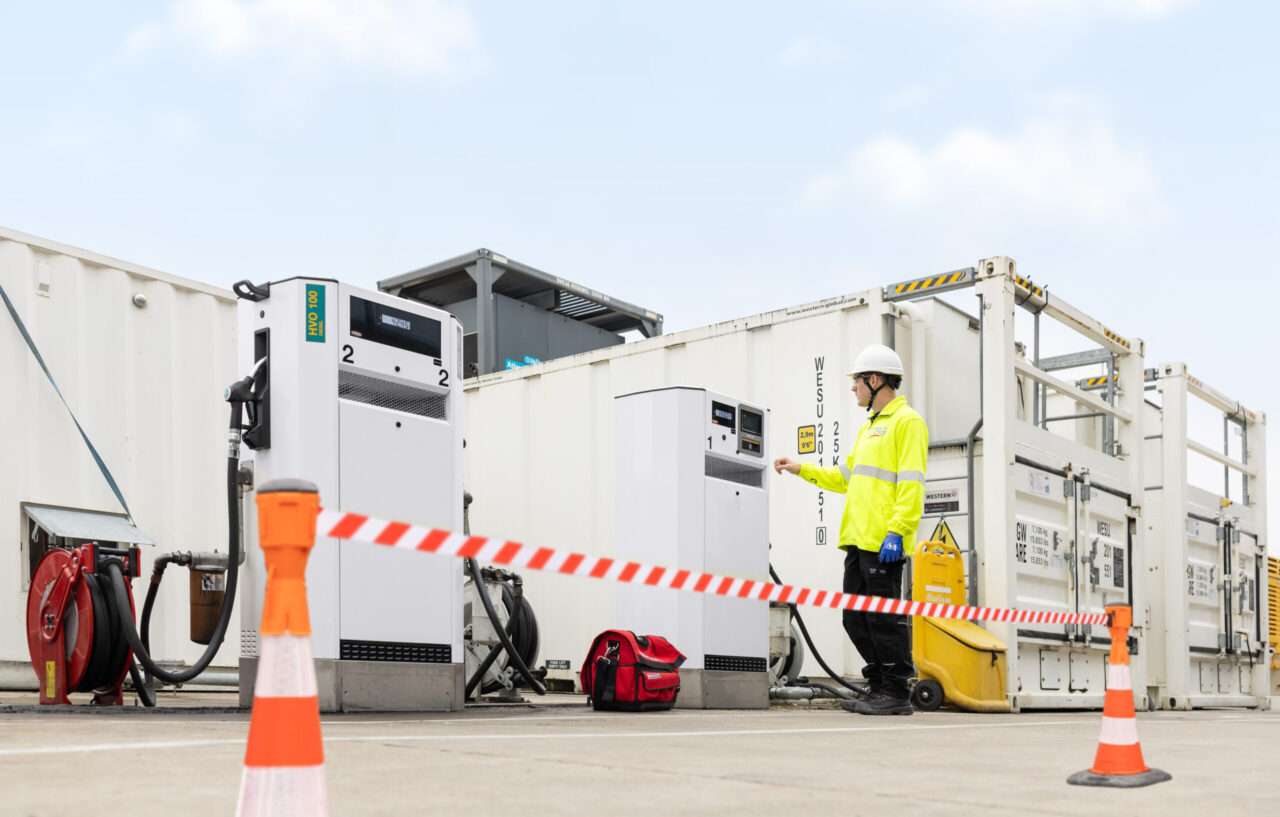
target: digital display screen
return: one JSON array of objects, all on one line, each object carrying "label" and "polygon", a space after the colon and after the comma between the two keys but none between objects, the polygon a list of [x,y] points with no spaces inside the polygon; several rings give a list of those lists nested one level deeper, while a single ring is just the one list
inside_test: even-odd
[{"label": "digital display screen", "polygon": [[727,427],[731,431],[735,430],[735,423],[736,413],[734,407],[718,402],[712,401],[712,414],[711,421],[715,424]]},{"label": "digital display screen", "polygon": [[434,358],[441,358],[441,324],[436,320],[354,296],[350,297],[350,334],[355,337]]},{"label": "digital display screen", "polygon": [[743,433],[750,434],[758,436],[762,435],[762,431],[763,419],[761,414],[743,408],[740,411],[740,428]]}]

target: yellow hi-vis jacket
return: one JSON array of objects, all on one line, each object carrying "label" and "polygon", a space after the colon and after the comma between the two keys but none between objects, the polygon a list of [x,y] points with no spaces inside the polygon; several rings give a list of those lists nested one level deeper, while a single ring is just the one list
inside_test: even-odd
[{"label": "yellow hi-vis jacket", "polygon": [[842,549],[853,547],[877,553],[887,533],[892,532],[902,536],[904,554],[913,555],[916,530],[922,514],[929,431],[923,418],[906,404],[905,397],[895,397],[873,421],[869,417],[859,430],[851,453],[839,467],[824,467],[810,463],[802,464],[799,476],[820,488],[847,494],[837,545]]}]

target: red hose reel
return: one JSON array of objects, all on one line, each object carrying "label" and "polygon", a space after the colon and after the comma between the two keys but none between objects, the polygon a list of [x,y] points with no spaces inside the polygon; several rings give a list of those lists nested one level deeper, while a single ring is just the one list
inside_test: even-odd
[{"label": "red hose reel", "polygon": [[[109,549],[93,543],[70,550],[52,549],[39,562],[31,582],[27,606],[27,625],[29,652],[38,679],[41,704],[70,704],[69,692],[92,692],[94,705],[119,705],[123,703],[122,683],[133,659],[105,569],[109,562],[119,563],[122,573],[131,580],[139,576],[140,549]],[[130,607],[126,614],[132,619],[135,613],[131,582],[126,582]]]}]

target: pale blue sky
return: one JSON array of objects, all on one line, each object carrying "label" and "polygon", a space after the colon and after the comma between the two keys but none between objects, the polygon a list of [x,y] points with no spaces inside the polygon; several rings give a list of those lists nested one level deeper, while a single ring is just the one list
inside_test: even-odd
[{"label": "pale blue sky", "polygon": [[[985,255],[1010,254],[1025,273],[1123,333],[1146,338],[1149,362],[1185,359],[1202,378],[1253,408],[1280,411],[1275,325],[1280,109],[1277,3],[1192,0],[836,0],[808,3],[499,3],[312,0],[183,0],[126,4],[6,2],[0,65],[0,224],[217,285],[309,273],[365,284],[482,246],[663,313],[669,332],[970,264]],[[1280,463],[1280,430],[1268,448]]]}]

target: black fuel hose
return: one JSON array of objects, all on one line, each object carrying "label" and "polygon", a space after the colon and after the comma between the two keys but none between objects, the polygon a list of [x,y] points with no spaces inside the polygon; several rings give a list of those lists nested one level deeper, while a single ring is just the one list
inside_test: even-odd
[{"label": "black fuel hose", "polygon": [[[234,606],[237,585],[240,549],[239,540],[239,510],[237,498],[237,484],[239,460],[238,437],[243,416],[243,401],[231,400],[231,412],[230,427],[235,439],[229,448],[227,472],[227,503],[228,515],[229,561],[225,593],[220,614],[209,644],[199,659],[188,669],[178,672],[165,671],[151,657],[138,632],[131,614],[120,616],[126,638],[135,655],[148,673],[168,684],[179,684],[191,681],[208,667],[224,640]],[[110,576],[117,610],[130,611],[128,587],[118,564],[110,561],[106,567]],[[150,596],[157,585],[153,585]]]},{"label": "black fuel hose", "polygon": [[[799,626],[806,643],[820,665],[829,676],[853,692],[857,698],[867,694],[868,688],[856,686],[846,680],[828,666],[815,646],[800,614],[796,604],[788,604],[791,615]],[[784,584],[770,562],[769,571],[774,582],[780,585]],[[811,682],[807,684],[798,684],[798,686],[822,686]]]},{"label": "black fuel hose", "polygon": [[[481,600],[499,638],[502,648],[506,650],[512,662],[531,689],[538,695],[546,695],[546,688],[530,670],[520,653],[511,642],[505,627],[501,626],[496,612],[484,586],[484,579],[477,560],[468,558],[466,561]],[[496,652],[496,648],[491,653]]]},{"label": "black fuel hose", "polygon": [[129,676],[132,682],[133,687],[144,707],[155,707],[156,703],[156,697],[147,687],[145,682],[136,664],[131,657],[129,663]]},{"label": "black fuel hose", "polygon": [[511,578],[510,587],[504,580],[503,587],[503,602],[519,614],[519,621],[513,640],[526,664],[531,666],[536,660],[539,648],[539,635],[536,617],[530,604],[523,594],[522,579],[518,574],[509,574]]},{"label": "black fuel hose", "polygon": [[[172,562],[184,563],[183,558],[187,554],[170,553],[161,555],[154,560],[152,573],[142,611],[139,630],[142,643],[146,649],[150,650],[149,630],[152,611],[165,568]],[[138,669],[136,663],[130,660],[130,677],[141,701],[145,707],[155,707],[156,697],[149,685],[149,678],[144,679]]]}]

